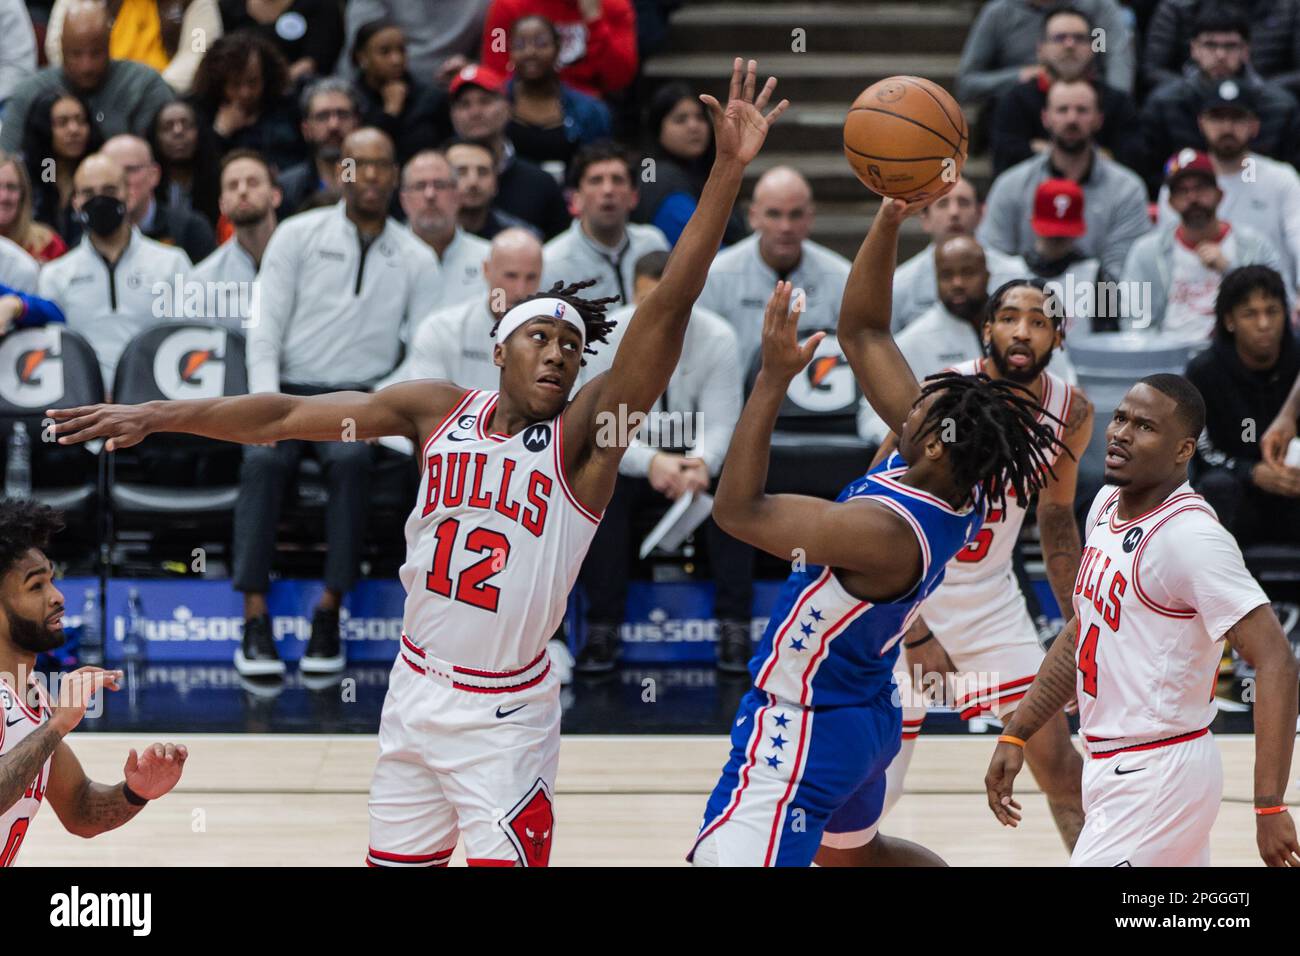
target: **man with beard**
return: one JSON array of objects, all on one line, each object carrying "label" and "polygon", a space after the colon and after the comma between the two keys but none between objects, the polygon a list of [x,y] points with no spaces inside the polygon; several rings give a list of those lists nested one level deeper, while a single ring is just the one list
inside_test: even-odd
[{"label": "man with beard", "polygon": [[1013,794],[1013,783],[1040,728],[1054,724],[1071,698],[1078,699],[1082,742],[1088,755],[1082,781],[1086,819],[1070,861],[1073,866],[1209,866],[1211,830],[1223,800],[1223,766],[1209,728],[1218,709],[1212,691],[1226,642],[1256,668],[1254,800],[1256,846],[1268,866],[1300,866],[1300,843],[1283,797],[1288,785],[1297,718],[1297,663],[1265,593],[1245,568],[1239,547],[1187,480],[1187,468],[1206,420],[1206,403],[1196,388],[1181,375],[1157,374],[1140,379],[1121,400],[1106,428],[1105,486],[1096,495],[1084,527],[1085,554],[1071,595],[1073,616],[1050,649],[1024,699],[998,739],[985,780],[988,805],[1001,824],[1015,827],[1023,813]]},{"label": "man with beard", "polygon": [[1106,272],[1117,275],[1133,242],[1150,229],[1146,189],[1138,175],[1103,155],[1093,140],[1103,120],[1096,88],[1086,81],[1055,81],[1049,90],[1042,120],[1052,147],[1008,169],[991,184],[984,217],[976,234],[981,243],[1009,254],[1026,255],[1032,252],[1035,238],[1030,222],[1036,187],[1048,178],[1068,178],[1078,183],[1085,196],[1086,235],[1079,240],[1082,253],[1099,258]]},{"label": "man with beard", "polygon": [[[224,156],[221,163],[219,209],[234,227],[234,235],[196,266],[189,276],[192,281],[203,283],[240,283],[252,288],[263,254],[277,225],[275,209],[281,202],[282,196],[273,172],[261,155],[251,150],[234,150]],[[229,286],[236,294],[221,297],[218,301],[239,306],[234,312],[226,306],[204,318],[244,330],[250,318],[243,307],[251,304],[251,294],[240,295],[237,286]],[[204,302],[214,301],[205,291]]]},{"label": "man with beard", "polygon": [[465,231],[459,223],[460,204],[456,174],[443,153],[433,150],[422,150],[408,160],[401,171],[400,201],[408,226],[415,235],[433,250],[439,261],[444,284],[438,308],[475,297],[484,292],[483,263],[489,252],[489,242]]},{"label": "man with beard", "polygon": [[1231,225],[1216,216],[1221,196],[1213,163],[1205,153],[1188,148],[1172,156],[1167,163],[1165,181],[1171,206],[1181,221],[1176,228],[1151,232],[1133,244],[1120,276],[1126,282],[1141,282],[1150,292],[1150,314],[1124,316],[1122,326],[1138,330],[1163,331],[1188,342],[1205,344],[1214,326],[1214,303],[1223,274],[1234,267],[1250,264],[1263,264],[1281,272],[1284,268],[1280,254],[1264,237],[1245,226]]},{"label": "man with beard", "polygon": [[490,240],[505,229],[522,228],[532,232],[541,238],[541,232],[530,224],[498,207],[495,202],[497,194],[497,176],[493,154],[487,146],[474,142],[453,140],[445,148],[445,153],[454,173],[459,204],[458,222],[465,231],[481,239]]},{"label": "man with beard", "polygon": [[1048,90],[1054,81],[1083,79],[1094,84],[1100,95],[1103,120],[1097,135],[1097,144],[1118,162],[1135,171],[1140,169],[1143,156],[1141,139],[1132,135],[1138,120],[1137,109],[1129,93],[1102,82],[1097,74],[1092,24],[1085,14],[1075,8],[1061,7],[1047,13],[1037,47],[1039,69],[1030,77],[1011,87],[998,97],[989,134],[995,176],[1011,166],[1047,149],[1050,145],[1041,118]]},{"label": "man with beard", "polygon": [[[1289,289],[1296,290],[1300,272],[1300,176],[1291,165],[1266,157],[1250,147],[1261,130],[1258,106],[1251,88],[1226,81],[1214,88],[1204,101],[1197,121],[1216,173],[1217,183],[1223,197],[1219,205],[1219,214],[1227,221],[1257,230],[1283,255],[1288,268],[1282,273]],[[1159,227],[1172,228],[1179,221],[1168,200],[1168,189],[1162,186],[1159,195]]]},{"label": "man with beard", "polygon": [[[936,682],[947,685],[946,701],[966,719],[987,715],[1006,721],[1033,681],[1045,654],[1012,565],[1016,545],[1030,502],[1010,495],[1002,508],[990,510],[975,538],[948,563],[944,581],[922,606],[921,615],[903,637],[904,653],[895,676],[903,706],[902,744],[886,775],[885,813],[902,794],[904,779],[925,714],[925,701],[918,692]],[[953,365],[952,370],[965,375],[984,374],[1026,389],[1050,416],[1041,419],[1053,426],[1068,453],[1053,454],[1049,476],[1037,496],[1037,517],[1047,575],[1057,601],[1067,619],[1081,555],[1080,537],[1073,513],[1078,463],[1091,437],[1093,410],[1083,392],[1045,370],[1064,340],[1061,305],[1041,280],[1021,279],[1002,285],[986,302],[978,326],[985,355]],[[1046,798],[1065,846],[1072,850],[1084,823],[1080,784],[1082,763],[1071,743],[1065,715],[1059,707],[1024,753]],[[873,829],[841,833],[833,817],[817,860],[823,865],[866,866],[877,863]],[[897,440],[890,434],[881,453],[892,449]]]},{"label": "man with beard", "polygon": [[102,148],[102,153],[116,161],[127,174],[128,193],[126,198],[128,219],[146,236],[166,245],[182,248],[191,262],[199,261],[215,251],[216,241],[211,225],[196,211],[157,200],[155,191],[161,179],[161,169],[147,140],[131,134],[121,134],[108,140]]},{"label": "man with beard", "polygon": [[300,99],[302,137],[312,155],[311,160],[289,167],[280,174],[280,184],[283,200],[276,214],[282,219],[294,213],[311,195],[324,191],[338,191],[340,187],[338,162],[343,140],[360,125],[360,103],[358,94],[348,81],[335,77],[326,77],[307,86]]},{"label": "man with beard", "polygon": [[47,799],[66,830],[85,839],[116,828],[133,819],[148,802],[169,793],[179,781],[188,753],[184,745],[154,743],[141,753],[130,749],[125,765],[125,780],[112,786],[90,780],[64,738],[80,723],[93,697],[105,689],[117,691],[124,672],[87,666],[61,678],[55,700],[42,686],[34,669],[37,654],[59,648],[67,639],[62,627],[65,599],[54,583],[54,569],[45,551],[52,536],[64,527],[60,514],[31,499],[3,499],[0,506],[0,680],[0,868],[13,865],[32,819]]}]

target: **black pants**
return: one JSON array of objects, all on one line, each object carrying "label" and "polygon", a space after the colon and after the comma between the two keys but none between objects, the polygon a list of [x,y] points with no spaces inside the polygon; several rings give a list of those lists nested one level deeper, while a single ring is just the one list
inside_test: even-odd
[{"label": "black pants", "polygon": [[1212,468],[1201,474],[1194,483],[1196,490],[1206,498],[1218,515],[1220,521],[1234,536],[1241,548],[1256,544],[1294,544],[1300,540],[1300,499],[1269,494],[1225,468]]},{"label": "black pants", "polygon": [[[639,547],[639,540],[632,541],[632,517],[650,511],[661,517],[672,502],[654,490],[647,479],[619,475],[613,497],[606,509],[581,569],[579,579],[585,590],[589,604],[587,618],[593,624],[620,624],[624,620],[630,563],[634,547]],[[714,617],[721,621],[750,622],[752,613],[754,551],[750,546],[726,534],[710,518],[702,525],[715,583]]]},{"label": "black pants", "polygon": [[357,579],[366,510],[366,498],[374,449],[366,442],[306,442],[288,439],[272,447],[245,446],[240,478],[240,492],[234,515],[234,589],[246,593],[265,593],[269,587],[269,575],[281,505],[288,483],[296,479],[301,456],[313,453],[320,463],[327,483],[328,495],[325,517],[327,551],[324,586],[340,594],[346,593]]}]

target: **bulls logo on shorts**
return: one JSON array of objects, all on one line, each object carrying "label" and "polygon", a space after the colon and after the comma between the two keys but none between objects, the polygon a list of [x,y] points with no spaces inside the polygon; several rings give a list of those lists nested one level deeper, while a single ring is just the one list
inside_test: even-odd
[{"label": "bulls logo on shorts", "polygon": [[534,452],[540,451],[549,446],[551,439],[551,428],[549,424],[540,423],[531,426],[526,429],[523,436],[523,442],[526,448]]},{"label": "bulls logo on shorts", "polygon": [[539,777],[527,794],[500,823],[526,867],[548,867],[554,823],[551,797],[543,781]]},{"label": "bulls logo on shorts", "polygon": [[1140,527],[1135,527],[1126,533],[1122,542],[1122,546],[1125,553],[1131,553],[1137,546],[1141,540],[1144,530]]}]

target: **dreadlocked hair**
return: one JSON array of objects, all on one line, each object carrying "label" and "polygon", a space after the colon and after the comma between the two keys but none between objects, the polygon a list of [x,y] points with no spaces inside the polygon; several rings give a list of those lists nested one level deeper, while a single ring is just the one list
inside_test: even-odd
[{"label": "dreadlocked hair", "polygon": [[1073,455],[1058,437],[1052,423],[1063,428],[1065,423],[1043,408],[1025,387],[1003,380],[994,380],[985,374],[963,375],[951,371],[928,376],[922,388],[921,397],[936,396],[924,415],[917,437],[918,442],[937,431],[944,442],[954,481],[962,488],[980,489],[987,509],[1004,508],[1008,486],[1021,502],[1027,502],[1045,484],[1047,476],[1056,477],[1051,465],[1054,451]]},{"label": "dreadlocked hair", "polygon": [[[597,283],[595,278],[569,285],[557,280],[549,291],[540,291],[521,300],[520,305],[540,298],[558,298],[577,311],[584,325],[585,337],[584,353],[594,355],[598,353],[589,346],[594,342],[607,343],[607,337],[617,323],[606,318],[607,307],[621,301],[617,295],[598,299],[588,299],[575,294]],[[501,319],[497,319],[491,333],[494,338]]]},{"label": "dreadlocked hair", "polygon": [[45,551],[52,536],[64,528],[62,513],[33,499],[6,498],[0,501],[0,575],[6,574],[32,547]]}]

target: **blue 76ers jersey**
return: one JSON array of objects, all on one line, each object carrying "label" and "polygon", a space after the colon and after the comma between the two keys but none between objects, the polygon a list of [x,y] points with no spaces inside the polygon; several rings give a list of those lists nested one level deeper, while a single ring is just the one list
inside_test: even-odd
[{"label": "blue 76ers jersey", "polygon": [[[946,563],[975,536],[982,523],[982,503],[957,512],[940,498],[898,481],[908,466],[897,452],[868,473],[845,487],[836,500],[841,502],[868,497],[896,511],[913,529],[921,546],[923,569],[919,584],[899,600],[878,604],[852,597],[842,586],[829,567],[811,565],[790,575],[779,595],[765,633],[749,666],[755,687],[785,701],[807,707],[864,704],[890,686],[899,642],[927,597],[943,580]],[[862,541],[863,548],[881,547],[880,543]]]}]

